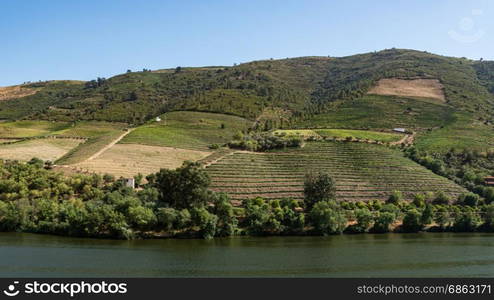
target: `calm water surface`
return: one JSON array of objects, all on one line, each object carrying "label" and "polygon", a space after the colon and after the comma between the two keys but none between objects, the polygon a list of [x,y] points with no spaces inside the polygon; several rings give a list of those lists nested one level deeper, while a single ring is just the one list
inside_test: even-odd
[{"label": "calm water surface", "polygon": [[324,237],[276,237],[262,238],[240,237],[208,241],[202,240],[146,240],[124,241],[71,238],[42,235],[11,233],[0,233],[0,276],[17,277],[41,276],[58,277],[251,277],[446,277],[494,277],[494,234],[450,234],[428,233],[419,234],[351,235]]}]

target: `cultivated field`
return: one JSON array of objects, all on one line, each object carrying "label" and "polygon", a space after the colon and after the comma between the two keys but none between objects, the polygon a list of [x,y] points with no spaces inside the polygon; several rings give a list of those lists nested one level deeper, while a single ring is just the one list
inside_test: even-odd
[{"label": "cultivated field", "polygon": [[87,139],[84,143],[82,143],[77,147],[72,150],[58,160],[56,164],[72,164],[84,161],[92,156],[116,139],[118,139],[125,131],[126,125],[122,123],[99,122],[95,121],[89,121],[85,122],[80,122],[69,128],[58,133],[68,137],[81,137]]},{"label": "cultivated field", "polygon": [[28,140],[11,144],[0,145],[0,159],[22,160],[27,161],[34,157],[44,160],[49,160],[54,161],[64,155],[72,149],[78,146],[83,141],[78,139],[63,139],[48,138],[44,139],[38,139]]},{"label": "cultivated field", "polygon": [[69,123],[63,122],[37,121],[27,120],[22,121],[8,122],[0,122],[0,137],[30,137],[47,135],[56,133],[65,129],[69,127]]},{"label": "cultivated field", "polygon": [[203,151],[208,150],[208,146],[212,144],[221,144],[230,141],[235,133],[240,130],[246,129],[251,122],[242,118],[228,115],[211,113],[178,111],[162,114],[160,122],[152,121],[147,124],[137,128],[123,139],[121,143],[141,144],[155,146],[173,147]]},{"label": "cultivated field", "polygon": [[104,174],[108,173],[116,176],[131,177],[139,173],[146,175],[159,171],[162,168],[176,168],[182,165],[185,160],[195,161],[203,158],[210,154],[210,152],[206,152],[191,150],[133,144],[116,144],[95,158],[73,165],[80,170]]},{"label": "cultivated field", "polygon": [[438,79],[412,79],[408,80],[400,79],[382,79],[378,81],[377,85],[368,91],[369,94],[388,95],[407,97],[416,97],[432,99],[436,99],[441,101],[445,101],[444,88]]},{"label": "cultivated field", "polygon": [[261,196],[268,199],[279,199],[285,197],[297,199],[303,199],[303,182],[306,172],[328,171],[337,182],[337,195],[339,200],[355,201],[362,200],[386,199],[393,190],[398,190],[404,193],[405,197],[410,198],[413,193],[443,191],[451,195],[455,196],[464,191],[464,189],[448,180],[435,174],[403,156],[401,152],[382,146],[359,143],[327,142],[309,142],[304,148],[270,153],[257,153],[239,152],[228,155],[207,167],[207,171],[212,177],[212,190],[228,193],[234,201]]}]

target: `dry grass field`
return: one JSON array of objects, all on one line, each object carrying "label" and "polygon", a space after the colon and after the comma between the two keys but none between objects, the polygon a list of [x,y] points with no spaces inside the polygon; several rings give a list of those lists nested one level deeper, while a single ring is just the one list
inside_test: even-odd
[{"label": "dry grass field", "polygon": [[196,161],[205,157],[211,153],[207,152],[167,147],[153,146],[133,144],[117,144],[112,147],[93,159],[84,161],[73,166],[81,170],[103,174],[108,173],[116,176],[131,177],[139,173],[146,175],[158,171],[162,168],[177,168],[186,160]]},{"label": "dry grass field", "polygon": [[0,145],[0,159],[20,160],[27,161],[34,157],[44,160],[49,160],[54,161],[64,155],[69,151],[79,145],[83,140],[71,139],[61,139],[47,138],[45,139],[36,139],[10,144]]},{"label": "dry grass field", "polygon": [[409,80],[401,79],[381,79],[376,86],[369,90],[368,94],[387,95],[394,96],[427,98],[445,101],[445,97],[442,84],[436,79],[413,79]]},{"label": "dry grass field", "polygon": [[35,94],[38,90],[39,89],[31,88],[27,88],[20,85],[15,86],[1,87],[0,88],[0,101],[17,98],[19,98]]}]

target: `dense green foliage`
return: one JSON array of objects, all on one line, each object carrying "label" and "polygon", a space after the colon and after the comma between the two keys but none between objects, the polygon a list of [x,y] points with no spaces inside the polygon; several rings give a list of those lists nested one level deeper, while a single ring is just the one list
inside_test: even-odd
[{"label": "dense green foliage", "polygon": [[174,171],[164,170],[158,173],[139,191],[124,186],[123,180],[112,181],[111,176],[88,175],[76,175],[72,177],[66,177],[61,174],[46,170],[44,162],[34,158],[29,163],[3,162],[0,166],[0,229],[4,231],[17,231],[47,233],[76,236],[131,238],[136,236],[189,234],[193,236],[197,235],[208,238],[235,234],[236,222],[229,199],[223,195],[207,191],[209,177],[194,164],[188,163]]},{"label": "dense green foliage", "polygon": [[242,132],[238,132],[233,138],[235,139],[231,141],[228,144],[229,147],[235,149],[240,149],[252,151],[264,151],[276,149],[283,149],[289,147],[301,147],[303,144],[303,140],[301,137],[293,136],[287,136],[282,134],[278,135],[274,134],[270,132],[251,132],[247,134],[243,134]]},{"label": "dense green foliage", "polygon": [[[421,230],[484,231],[494,231],[494,204],[486,205],[484,201],[471,194],[461,195],[456,204],[437,203],[432,200],[440,197],[441,192],[434,196],[416,197],[417,201],[409,202],[398,200],[387,203],[381,201],[357,202],[337,202],[319,194],[315,204],[310,198],[304,203],[290,199],[268,201],[258,198],[245,201],[243,208],[233,208],[227,195],[209,191],[209,177],[197,164],[187,163],[175,170],[163,170],[148,177],[148,182],[136,190],[126,187],[122,180],[115,180],[110,176],[88,175],[78,175],[67,177],[49,170],[50,164],[34,158],[29,163],[2,162],[0,166],[0,230],[58,234],[62,235],[117,238],[186,236],[209,238],[239,234],[266,235],[301,234],[327,235],[327,234],[401,231],[406,232],[416,232]],[[319,176],[324,187],[328,187],[327,180]],[[420,199],[425,199],[430,203],[424,204]]]},{"label": "dense green foliage", "polygon": [[435,173],[443,176],[463,186],[472,192],[478,195],[477,197],[470,194],[461,199],[466,205],[475,206],[479,201],[478,196],[485,198],[486,203],[490,203],[494,201],[494,188],[486,185],[484,178],[487,176],[494,175],[494,163],[492,159],[494,156],[494,152],[480,152],[476,150],[458,150],[452,149],[445,153],[430,153],[426,151],[421,151],[414,147],[406,149],[405,153],[408,157],[433,171]]}]

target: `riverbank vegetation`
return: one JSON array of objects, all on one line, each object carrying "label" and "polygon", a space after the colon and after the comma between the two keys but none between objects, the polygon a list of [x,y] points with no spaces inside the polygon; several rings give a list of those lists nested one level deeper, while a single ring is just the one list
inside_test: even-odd
[{"label": "riverbank vegetation", "polygon": [[304,186],[305,201],[286,199],[268,201],[261,198],[245,200],[242,207],[234,207],[226,194],[209,191],[210,177],[197,163],[187,162],[181,167],[174,170],[162,169],[158,172],[147,176],[144,184],[142,175],[135,178],[138,188],[134,189],[126,186],[122,179],[115,180],[111,175],[76,175],[68,177],[50,170],[51,165],[38,159],[33,159],[27,163],[12,161],[0,162],[0,230],[65,235],[70,236],[120,238],[196,237],[207,238],[236,235],[323,235],[345,233],[415,232],[423,230],[468,232],[473,231],[494,231],[494,204],[472,193],[464,193],[457,199],[452,199],[445,193],[416,194],[413,201],[404,201],[401,192],[395,191],[387,201],[372,200],[367,202],[336,202],[335,182],[327,173],[307,174]]}]

